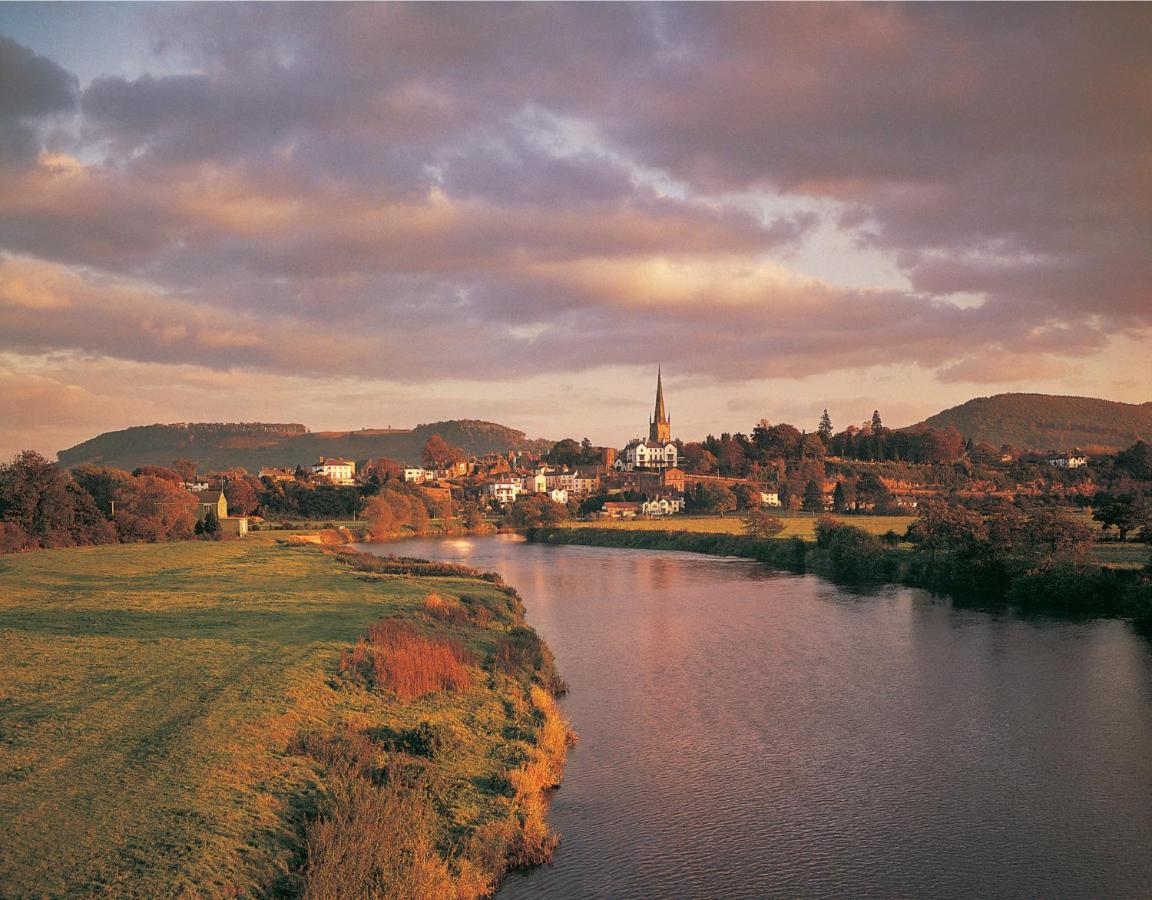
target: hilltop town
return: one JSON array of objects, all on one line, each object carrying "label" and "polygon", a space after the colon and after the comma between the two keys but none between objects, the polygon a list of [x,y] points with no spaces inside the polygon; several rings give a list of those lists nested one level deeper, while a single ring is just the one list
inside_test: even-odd
[{"label": "hilltop town", "polygon": [[226,533],[244,534],[248,517],[352,519],[366,511],[369,500],[387,490],[422,499],[429,516],[505,517],[522,526],[571,515],[595,518],[638,518],[762,509],[816,513],[913,515],[924,500],[938,496],[969,506],[995,501],[1084,507],[1108,502],[1113,495],[1135,492],[1132,486],[1148,476],[1144,441],[1119,454],[1088,454],[1076,447],[1042,452],[972,442],[952,427],[921,426],[897,431],[886,429],[878,411],[868,421],[836,433],[826,410],[816,430],[808,434],[786,423],[758,422],[749,435],[727,433],[687,442],[674,436],[661,371],[657,372],[653,410],[645,433],[618,447],[601,447],[567,438],[548,448],[470,454],[432,433],[424,443],[419,466],[384,458],[321,457],[292,466],[262,466],[255,474],[236,468],[200,476],[188,460],[176,461],[184,488],[198,496],[201,520],[211,506]]}]

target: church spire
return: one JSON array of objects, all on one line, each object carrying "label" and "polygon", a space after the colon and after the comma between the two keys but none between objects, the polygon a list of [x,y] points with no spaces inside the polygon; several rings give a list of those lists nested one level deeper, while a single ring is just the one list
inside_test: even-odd
[{"label": "church spire", "polygon": [[649,440],[653,442],[665,444],[671,442],[670,420],[667,414],[662,387],[662,374],[661,367],[658,367],[658,377],[654,416],[650,423]]}]

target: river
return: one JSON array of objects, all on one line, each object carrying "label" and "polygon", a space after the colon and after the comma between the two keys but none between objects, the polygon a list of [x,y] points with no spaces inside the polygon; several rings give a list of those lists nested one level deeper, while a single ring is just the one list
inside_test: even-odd
[{"label": "river", "polygon": [[563,838],[554,865],[510,877],[499,898],[976,897],[1152,897],[1152,647],[1121,620],[1076,621],[963,608],[903,586],[853,592],[819,578],[775,572],[753,562],[680,553],[527,544],[514,536],[414,540],[360,549],[461,562],[501,573],[524,597],[529,620],[549,643],[571,690],[562,707],[580,735],[549,816]]}]

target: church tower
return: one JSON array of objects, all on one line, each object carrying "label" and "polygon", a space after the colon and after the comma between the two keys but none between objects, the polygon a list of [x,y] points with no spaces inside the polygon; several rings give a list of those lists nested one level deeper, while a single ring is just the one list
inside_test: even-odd
[{"label": "church tower", "polygon": [[654,416],[650,422],[649,441],[654,443],[667,444],[671,442],[670,420],[667,414],[662,388],[661,372],[658,367],[658,377]]}]

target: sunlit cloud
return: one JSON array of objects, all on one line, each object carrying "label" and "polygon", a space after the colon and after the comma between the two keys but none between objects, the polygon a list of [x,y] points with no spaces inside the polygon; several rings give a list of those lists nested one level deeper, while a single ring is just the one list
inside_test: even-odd
[{"label": "sunlit cloud", "polygon": [[[95,36],[123,30],[131,61],[36,26],[30,12],[0,9],[0,351],[140,367],[159,387],[187,384],[188,372],[244,373],[262,384],[263,411],[228,393],[253,418],[324,417],[336,408],[302,399],[340,391],[342,424],[379,424],[370,395],[419,386],[423,404],[474,415],[462,397],[521,428],[563,408],[560,431],[627,427],[594,400],[614,372],[630,379],[661,361],[684,380],[681,424],[734,429],[749,423],[713,419],[763,388],[821,395],[776,412],[800,416],[837,398],[874,398],[914,381],[918,398],[905,415],[922,416],[970,391],[1032,389],[1146,400],[1147,382],[1131,373],[1152,348],[1152,167],[1148,166],[1152,17],[1146,7],[812,6],[297,5],[140,5],[87,13]],[[111,406],[89,396],[93,375],[38,372],[13,385],[7,407],[40,405],[76,437],[112,423]],[[575,401],[555,402],[547,382],[570,384]],[[168,418],[161,407],[132,408],[133,414]],[[25,429],[36,417],[6,410]]]}]

